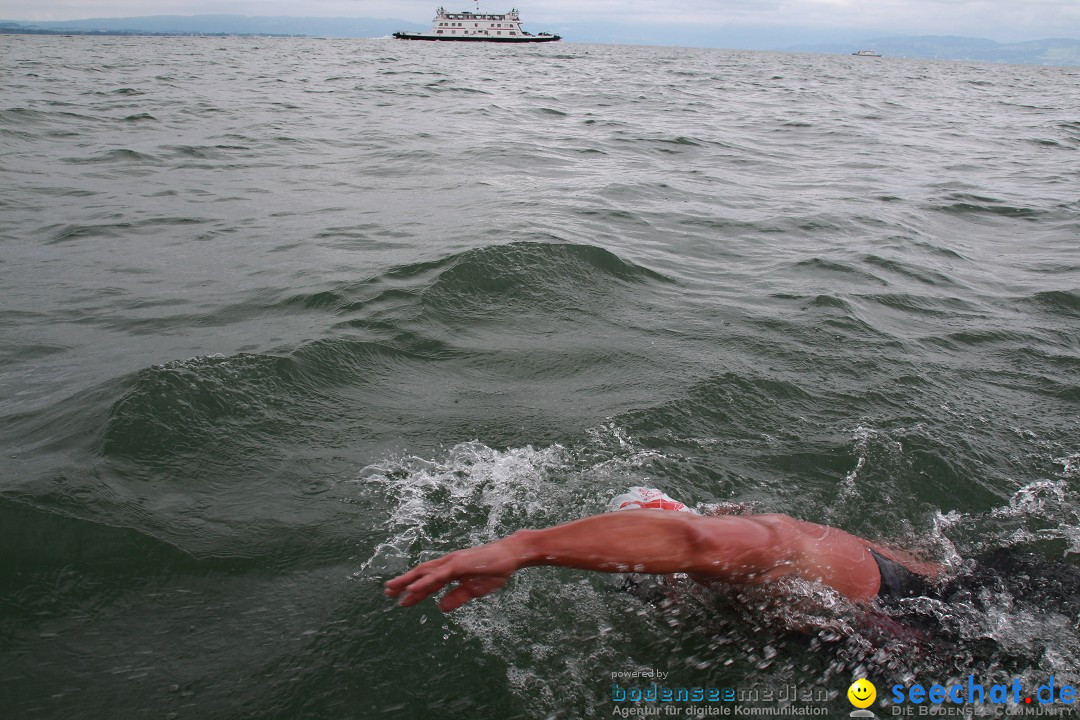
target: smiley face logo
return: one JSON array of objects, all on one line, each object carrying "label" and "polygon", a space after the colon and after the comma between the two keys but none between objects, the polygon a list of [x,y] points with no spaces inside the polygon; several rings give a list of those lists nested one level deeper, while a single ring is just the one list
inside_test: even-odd
[{"label": "smiley face logo", "polygon": [[876,698],[876,688],[872,683],[865,679],[858,679],[849,687],[847,695],[852,705],[858,708],[866,708],[872,704]]}]

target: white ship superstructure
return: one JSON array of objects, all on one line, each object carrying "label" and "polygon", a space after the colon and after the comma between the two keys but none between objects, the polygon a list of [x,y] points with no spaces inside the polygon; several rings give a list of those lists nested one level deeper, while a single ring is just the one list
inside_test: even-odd
[{"label": "white ship superstructure", "polygon": [[447,12],[443,7],[439,7],[431,30],[425,33],[413,32],[396,32],[392,36],[399,39],[413,40],[503,42],[508,43],[537,42],[549,42],[561,40],[560,36],[547,33],[532,34],[524,31],[521,27],[520,16],[516,8],[504,14],[494,14],[474,12]]}]

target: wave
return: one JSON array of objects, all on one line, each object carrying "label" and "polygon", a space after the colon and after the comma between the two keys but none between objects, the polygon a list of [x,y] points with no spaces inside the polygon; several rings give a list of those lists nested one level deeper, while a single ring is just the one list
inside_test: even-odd
[{"label": "wave", "polygon": [[669,281],[664,275],[625,261],[609,251],[595,246],[562,244],[516,243],[508,246],[498,246],[468,251],[456,257],[423,293],[424,305],[447,316],[497,306],[509,314],[522,307],[575,305],[585,311],[589,302],[617,287],[632,283]]},{"label": "wave", "polygon": [[1070,318],[1080,318],[1080,290],[1073,291],[1061,290],[1045,291],[1037,293],[1030,298],[1030,302],[1045,311]]},{"label": "wave", "polygon": [[125,382],[130,386],[111,408],[99,448],[102,457],[113,460],[128,459],[155,469],[193,461],[222,470],[259,460],[263,452],[289,438],[291,444],[343,431],[333,429],[345,403],[340,394],[356,394],[358,389],[388,390],[378,383],[400,373],[401,366],[425,362],[430,359],[383,344],[347,338],[338,338],[311,342],[284,356],[244,354],[200,357],[144,369]]},{"label": "wave", "polygon": [[870,272],[860,267],[854,262],[828,258],[817,257],[795,262],[794,269],[801,275],[807,275],[826,280],[835,280],[839,278],[847,279],[854,278],[858,280],[867,281],[881,285],[887,284],[885,280]]},{"label": "wave", "polygon": [[119,148],[111,150],[103,151],[94,155],[64,158],[62,162],[75,165],[96,164],[101,164],[131,166],[163,166],[167,164],[164,160],[154,155],[127,148]]},{"label": "wave", "polygon": [[673,281],[660,273],[622,259],[606,249],[588,245],[519,242],[473,249],[440,259],[398,266],[364,281],[337,284],[334,288],[287,297],[280,306],[331,311],[342,317],[356,316],[339,324],[340,328],[401,330],[417,327],[430,334],[437,326],[448,325],[455,328],[477,327],[495,322],[520,324],[524,318],[554,311],[592,316],[598,304],[614,308],[637,288],[651,284],[669,284]]},{"label": "wave", "polygon": [[[5,570],[0,576],[11,585],[16,584],[15,578],[19,575],[67,570],[96,576],[129,577],[132,581],[154,575],[164,564],[174,571],[201,572],[223,571],[232,572],[251,567],[253,563],[247,558],[226,559],[211,557],[200,560],[174,545],[136,528],[109,525],[75,516],[71,511],[84,508],[42,507],[0,496],[0,567]],[[49,602],[64,602],[61,598],[51,597]],[[46,594],[48,588],[38,588]]]},{"label": "wave", "polygon": [[933,209],[950,215],[967,216],[975,216],[984,215],[1035,221],[1045,214],[1041,209],[1017,205],[1012,205],[1001,199],[965,193],[954,193],[947,196],[944,201],[934,205]]}]

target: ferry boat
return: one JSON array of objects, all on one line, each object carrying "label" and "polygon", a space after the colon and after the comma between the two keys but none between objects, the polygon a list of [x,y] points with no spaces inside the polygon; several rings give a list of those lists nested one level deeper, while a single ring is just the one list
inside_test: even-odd
[{"label": "ferry boat", "polygon": [[522,30],[520,17],[517,8],[505,14],[492,14],[466,11],[454,13],[447,12],[443,7],[438,7],[430,32],[407,32],[401,31],[393,33],[394,38],[406,40],[494,42],[511,43],[530,43],[559,41],[562,37],[548,33],[531,34]]},{"label": "ferry boat", "polygon": [[866,57],[883,57],[878,53],[871,49],[863,49],[856,52],[852,53],[853,56]]}]

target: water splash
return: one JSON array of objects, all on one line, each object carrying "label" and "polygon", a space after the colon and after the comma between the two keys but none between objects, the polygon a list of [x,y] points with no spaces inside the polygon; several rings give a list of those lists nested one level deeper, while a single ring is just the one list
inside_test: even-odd
[{"label": "water splash", "polygon": [[363,469],[359,481],[372,492],[376,490],[395,504],[384,523],[389,539],[380,544],[361,570],[365,573],[382,574],[402,572],[414,555],[432,553],[434,548],[452,549],[494,540],[528,524],[551,519],[554,509],[565,507],[568,493],[563,477],[569,466],[567,450],[559,445],[537,450],[530,446],[499,451],[475,441],[456,445],[441,461],[410,457],[381,462]]},{"label": "water splash", "polygon": [[[587,575],[550,567],[517,574],[503,591],[467,605],[447,618],[448,627],[479,644],[485,654],[507,664],[507,685],[514,694],[550,714],[574,710],[587,717],[602,699],[603,675],[608,669],[650,665],[647,654],[660,654],[685,677],[699,677],[703,683],[736,676],[742,684],[794,682],[825,686],[862,674],[894,678],[945,677],[971,672],[981,677],[1043,682],[1048,674],[1066,678],[1080,659],[1080,633],[1072,602],[1080,609],[1080,571],[1076,571],[1075,596],[1059,601],[1072,585],[1047,579],[1056,567],[1025,553],[1024,542],[1068,540],[1071,550],[1076,533],[1078,505],[1064,478],[1035,481],[1018,489],[1006,503],[983,514],[934,511],[920,545],[947,567],[942,598],[908,598],[870,612],[820,585],[799,580],[752,588],[704,587],[685,577],[639,579],[628,592],[620,592],[622,576]],[[409,457],[387,460],[365,468],[357,482],[386,501],[383,541],[358,574],[381,575],[398,572],[436,553],[493,540],[521,528],[549,525],[601,511],[614,492],[634,484],[649,485],[654,463],[679,460],[671,455],[641,448],[623,426],[611,421],[590,430],[584,447],[494,449],[476,441],[457,445],[437,460]],[[860,499],[859,475],[876,458],[895,461],[903,452],[895,433],[859,426],[852,439],[858,460],[848,476],[851,503]],[[1021,588],[1010,583],[1009,568],[1020,568],[1030,580]]]}]

